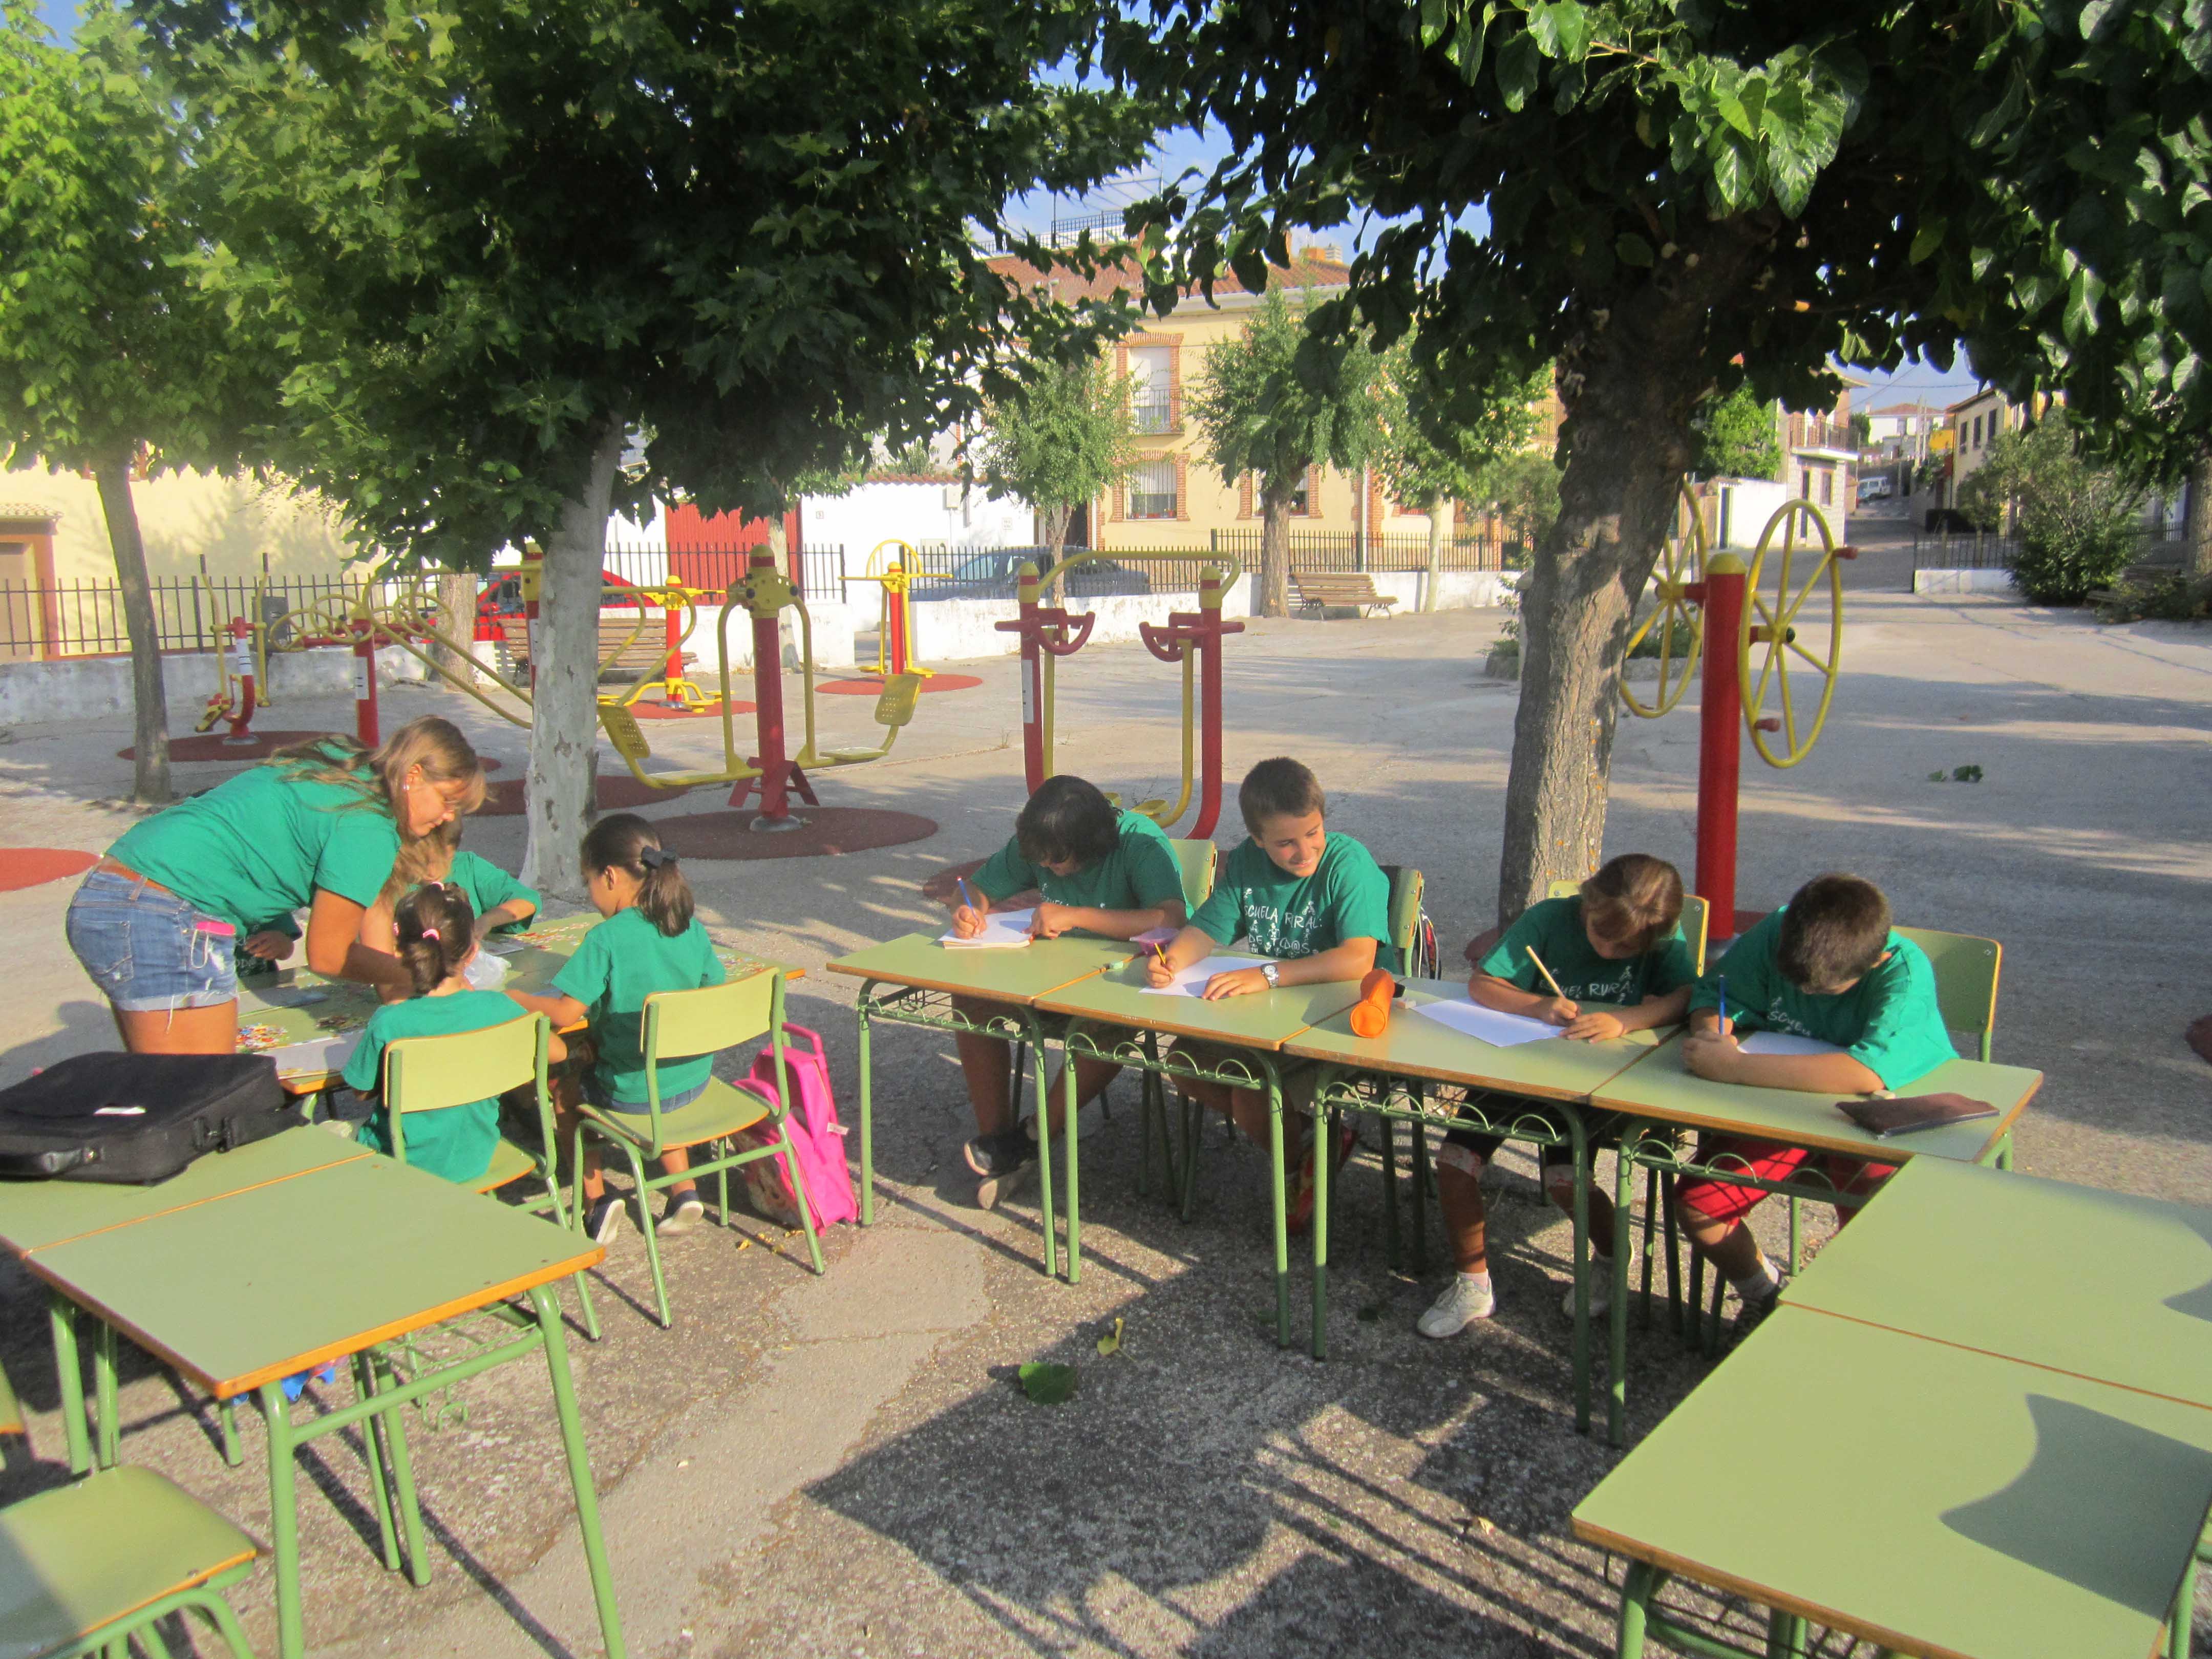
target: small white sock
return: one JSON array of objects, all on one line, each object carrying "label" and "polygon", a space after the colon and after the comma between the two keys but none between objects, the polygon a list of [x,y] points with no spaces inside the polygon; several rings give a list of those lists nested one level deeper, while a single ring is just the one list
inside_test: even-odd
[{"label": "small white sock", "polygon": [[1746,1303],[1768,1300],[1779,1291],[1780,1281],[1771,1263],[1762,1255],[1754,1272],[1731,1281],[1740,1297]]},{"label": "small white sock", "polygon": [[1491,1273],[1486,1269],[1479,1273],[1461,1273],[1460,1278],[1486,1292],[1493,1291]]}]

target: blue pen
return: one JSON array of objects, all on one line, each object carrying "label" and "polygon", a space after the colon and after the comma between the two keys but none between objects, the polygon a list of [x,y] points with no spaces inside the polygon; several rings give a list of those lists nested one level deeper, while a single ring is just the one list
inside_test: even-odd
[{"label": "blue pen", "polygon": [[1725,975],[1717,975],[1717,984],[1718,1001],[1717,1013],[1721,1024],[1724,1026],[1728,1021],[1726,1001],[1726,984]]},{"label": "blue pen", "polygon": [[956,883],[966,908],[975,908],[975,902],[973,895],[965,884],[964,878],[956,878]]}]

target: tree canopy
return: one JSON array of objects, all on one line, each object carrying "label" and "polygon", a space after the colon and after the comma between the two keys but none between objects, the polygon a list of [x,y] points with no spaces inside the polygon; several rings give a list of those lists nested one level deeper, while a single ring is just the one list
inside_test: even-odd
[{"label": "tree canopy", "polygon": [[1728,393],[1712,399],[1695,419],[1696,446],[1691,469],[1703,477],[1775,478],[1784,461],[1774,405],[1759,398],[1748,385],[1740,385]]},{"label": "tree canopy", "polygon": [[1057,365],[1044,364],[1021,391],[993,402],[987,411],[988,432],[982,449],[987,477],[994,489],[1024,498],[1036,508],[1049,561],[1060,559],[1073,512],[1123,480],[1133,458],[1133,427],[1126,377],[1115,374],[1104,356],[1095,356]]}]

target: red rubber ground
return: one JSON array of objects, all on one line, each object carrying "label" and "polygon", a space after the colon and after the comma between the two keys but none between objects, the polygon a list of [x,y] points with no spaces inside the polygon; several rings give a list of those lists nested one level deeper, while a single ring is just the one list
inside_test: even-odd
[{"label": "red rubber ground", "polygon": [[76,850],[39,848],[0,848],[0,890],[14,890],[73,877],[90,868],[99,860],[100,854]]},{"label": "red rubber ground", "polygon": [[[596,780],[598,806],[602,811],[633,810],[648,805],[678,799],[689,791],[685,789],[657,789],[641,784],[628,773],[599,775]],[[520,815],[524,809],[524,780],[514,779],[491,784],[478,815],[489,817]]]},{"label": "red rubber ground", "polygon": [[[884,683],[879,678],[817,680],[817,690],[833,695],[881,696]],[[968,690],[982,684],[981,678],[967,675],[940,673],[921,681],[920,690],[924,694]]]},{"label": "red rubber ground", "polygon": [[800,804],[793,813],[801,827],[778,833],[756,833],[750,829],[758,813],[749,809],[687,815],[659,820],[656,824],[664,848],[683,858],[726,860],[760,860],[839,855],[921,841],[937,833],[937,822],[914,814],[881,809],[854,807],[810,807]]}]

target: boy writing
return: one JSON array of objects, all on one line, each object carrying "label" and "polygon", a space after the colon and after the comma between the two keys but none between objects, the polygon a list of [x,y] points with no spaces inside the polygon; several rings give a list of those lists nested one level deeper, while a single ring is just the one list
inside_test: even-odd
[{"label": "boy writing", "polygon": [[[1260,993],[1280,987],[1358,981],[1377,964],[1396,972],[1398,952],[1388,941],[1388,883],[1370,854],[1355,839],[1325,829],[1325,796],[1313,772],[1293,758],[1276,757],[1255,765],[1240,787],[1238,805],[1249,835],[1222,860],[1212,894],[1172,943],[1146,963],[1150,981],[1158,987],[1240,937],[1273,961],[1212,975],[1202,991],[1207,1000]],[[1216,1111],[1225,1112],[1258,1145],[1268,1144],[1267,1098],[1258,1091],[1190,1079],[1180,1088]],[[1290,1217],[1295,1229],[1310,1216],[1314,1185],[1309,1160]],[[1177,1046],[1212,1065],[1220,1054],[1212,1046],[1182,1041]],[[1285,1143],[1290,1152],[1304,1125],[1293,1115]]]},{"label": "boy writing", "polygon": [[[1683,1060],[1692,1073],[1719,1082],[1826,1094],[1869,1094],[1908,1085],[1956,1054],[1938,1005],[1932,967],[1923,951],[1893,931],[1890,905],[1877,886],[1855,875],[1830,872],[1805,884],[1784,907],[1747,931],[1693,990]],[[1773,1307],[1781,1280],[1744,1222],[1766,1194],[1708,1178],[1684,1182],[1677,1191],[1678,1218],[1689,1237],[1738,1291],[1740,1332],[1758,1322]],[[1700,1162],[1726,1153],[1761,1179],[1780,1180],[1814,1156],[1803,1150],[1743,1139],[1704,1146]],[[1760,1030],[1797,1034],[1833,1044],[1839,1052],[1790,1055],[1746,1054],[1737,1035]],[[1895,1168],[1831,1156],[1826,1164],[1840,1193],[1869,1193]]]},{"label": "boy writing", "polygon": [[[1678,926],[1684,902],[1681,878],[1671,863],[1632,853],[1609,860],[1571,897],[1547,899],[1528,907],[1478,963],[1468,991],[1478,1005],[1560,1025],[1570,1040],[1604,1041],[1633,1030],[1680,1023],[1687,1007],[1695,978],[1692,957]],[[1440,1206],[1459,1271],[1416,1326],[1424,1336],[1446,1338],[1494,1312],[1495,1297],[1486,1259],[1486,1218],[1480,1174],[1505,1139],[1461,1124],[1449,1130],[1435,1165]],[[1590,1310],[1596,1315],[1607,1308],[1615,1241],[1614,1212],[1608,1197],[1593,1187],[1588,1200],[1593,1263]],[[1564,1144],[1543,1147],[1543,1189],[1557,1208],[1571,1212],[1576,1172],[1571,1148]],[[1611,1118],[1590,1124],[1592,1146],[1611,1135]],[[1584,1000],[1620,1004],[1617,1012],[1582,1006]],[[1563,1306],[1571,1316],[1575,1291],[1570,1286]],[[1548,970],[1563,995],[1555,995],[1542,970]]]},{"label": "boy writing", "polygon": [[[955,892],[951,931],[963,938],[983,932],[993,905],[1032,887],[1043,893],[1030,925],[1033,936],[1047,939],[1073,931],[1124,939],[1153,929],[1179,927],[1186,915],[1179,865],[1169,839],[1153,821],[1141,813],[1117,810],[1095,786],[1064,774],[1047,780],[1020,811],[1012,838]],[[964,1147],[965,1162],[979,1178],[976,1204],[990,1210],[1036,1166],[1036,1139],[1012,1121],[1010,1048],[1005,1041],[973,1031],[956,1033],[956,1044],[979,1133]],[[1079,1108],[1098,1096],[1121,1068],[1085,1060],[1078,1064]],[[980,1026],[999,1011],[988,999],[955,997],[954,1006]],[[1062,1088],[1057,1079],[1048,1090],[1042,1121],[1050,1132],[1063,1117]]]}]

